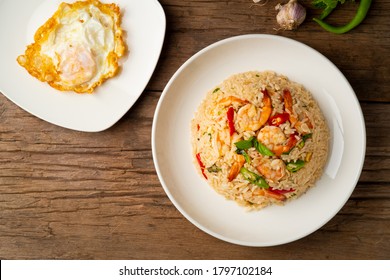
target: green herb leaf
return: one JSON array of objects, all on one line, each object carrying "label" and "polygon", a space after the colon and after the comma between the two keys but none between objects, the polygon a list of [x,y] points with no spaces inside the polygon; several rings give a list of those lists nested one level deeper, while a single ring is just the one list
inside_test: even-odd
[{"label": "green herb leaf", "polygon": [[299,170],[304,167],[305,163],[306,162],[302,160],[298,160],[295,162],[291,162],[286,165],[287,170],[294,173],[298,171]]},{"label": "green herb leaf", "polygon": [[312,137],[312,133],[308,133],[310,134],[306,134],[302,136],[302,139],[305,141],[310,138]]},{"label": "green herb leaf", "polygon": [[216,173],[222,170],[223,169],[219,168],[216,164],[212,165],[211,167],[207,168],[207,171],[212,173]]},{"label": "green herb leaf", "polygon": [[253,147],[253,141],[254,137],[249,138],[248,140],[244,140],[234,143],[236,147],[240,150],[246,150],[252,147]]},{"label": "green herb leaf", "polygon": [[213,92],[214,93],[215,93],[221,89],[219,88],[215,88]]},{"label": "green herb leaf", "polygon": [[320,19],[324,19],[337,7],[339,3],[342,4],[344,4],[346,0],[312,0],[312,2],[315,7],[323,10],[320,16]]}]

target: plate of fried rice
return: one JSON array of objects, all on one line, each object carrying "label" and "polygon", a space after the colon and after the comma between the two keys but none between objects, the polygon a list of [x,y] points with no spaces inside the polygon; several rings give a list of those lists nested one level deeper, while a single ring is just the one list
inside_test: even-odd
[{"label": "plate of fried rice", "polygon": [[156,109],[152,131],[153,158],[159,179],[170,200],[183,215],[198,228],[215,237],[231,243],[249,246],[271,246],[288,243],[304,237],[319,229],[336,215],[350,197],[360,176],[365,156],[366,139],[364,119],[358,100],[350,84],[333,63],[315,50],[297,41],[274,35],[256,35],[252,34],[229,38],[210,45],[193,56],[175,73],[164,90]]}]

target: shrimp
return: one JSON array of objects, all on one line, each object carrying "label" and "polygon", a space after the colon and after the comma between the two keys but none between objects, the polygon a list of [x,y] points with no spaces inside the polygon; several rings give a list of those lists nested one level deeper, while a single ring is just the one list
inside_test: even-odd
[{"label": "shrimp", "polygon": [[272,126],[264,126],[259,132],[257,136],[257,140],[263,144],[268,148],[271,150],[274,150],[274,147],[283,145],[286,142],[287,138],[283,131],[280,127]]},{"label": "shrimp", "polygon": [[286,167],[284,162],[280,159],[271,159],[263,158],[260,162],[260,163],[256,168],[265,178],[270,180],[274,182],[276,182],[282,179],[286,174]]},{"label": "shrimp", "polygon": [[228,180],[229,182],[236,178],[240,171],[240,170],[245,163],[245,157],[241,155],[237,154],[234,156],[236,156],[235,161],[232,166],[228,175]]},{"label": "shrimp", "polygon": [[253,195],[262,196],[264,196],[276,199],[277,200],[282,201],[286,200],[286,196],[285,195],[280,193],[274,192],[270,190],[262,188],[256,188],[256,189],[253,193]]},{"label": "shrimp", "polygon": [[285,89],[283,93],[284,93],[284,103],[286,111],[289,113],[289,120],[292,126],[294,126],[298,121],[298,120],[294,114],[293,111],[292,106],[293,108],[293,103],[291,93],[288,89]]},{"label": "shrimp", "polygon": [[263,92],[263,106],[261,109],[251,103],[247,104],[239,109],[237,113],[237,117],[236,126],[237,130],[241,132],[248,131],[256,131],[263,127],[268,120],[271,114],[272,110],[272,101],[265,89]]},{"label": "shrimp", "polygon": [[314,128],[308,119],[308,123],[300,121],[294,113],[293,110],[293,102],[292,98],[291,93],[288,89],[284,89],[284,101],[285,109],[289,114],[289,120],[292,126],[302,135],[304,135],[310,133],[310,128]]},{"label": "shrimp", "polygon": [[237,119],[236,117],[235,127],[239,132],[250,131],[256,131],[261,128],[261,124],[259,121],[261,114],[260,109],[258,108],[254,105],[250,103],[249,103],[240,108],[237,113]]},{"label": "shrimp", "polygon": [[241,140],[241,136],[240,136],[236,133],[234,133],[231,137],[229,134],[226,130],[222,130],[218,132],[216,132],[216,137],[213,137],[213,140],[212,145],[215,151],[218,151],[219,156],[222,156],[228,152],[233,144],[233,143],[237,142]]},{"label": "shrimp", "polygon": [[[228,96],[223,98],[219,100],[218,105],[226,106],[237,105],[241,105],[243,106],[237,110],[236,119],[234,123],[234,129],[236,129],[240,132],[251,131],[257,131],[266,124],[272,112],[272,100],[268,94],[267,90],[262,91],[263,95],[263,107],[261,108],[258,107],[246,100],[241,99],[234,96]],[[233,128],[230,129],[233,131]]]},{"label": "shrimp", "polygon": [[234,96],[228,96],[219,100],[218,104],[224,106],[229,106],[233,104],[233,103],[244,104],[248,103],[249,101],[238,98]]},{"label": "shrimp", "polygon": [[288,139],[286,144],[285,145],[281,145],[274,147],[273,152],[276,154],[274,155],[280,156],[284,153],[286,153],[290,151],[297,143],[298,141],[294,134],[291,134]]},{"label": "shrimp", "polygon": [[279,156],[291,150],[296,144],[298,140],[296,138],[294,134],[292,134],[287,138],[283,131],[280,127],[272,126],[264,126],[259,132],[257,136],[257,140],[264,145],[269,149],[277,156]]},{"label": "shrimp", "polygon": [[262,91],[263,95],[263,106],[262,111],[259,122],[260,126],[260,127],[264,126],[267,122],[272,112],[272,101],[268,93],[267,89],[266,89]]}]

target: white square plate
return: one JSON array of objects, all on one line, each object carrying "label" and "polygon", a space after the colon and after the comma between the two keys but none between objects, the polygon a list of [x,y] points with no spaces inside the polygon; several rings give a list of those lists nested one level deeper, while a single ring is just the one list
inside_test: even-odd
[{"label": "white square plate", "polygon": [[[133,105],[145,89],[154,71],[160,55],[165,35],[166,23],[165,14],[158,0],[123,0],[101,1],[105,3],[115,2],[121,9],[122,15],[122,27],[125,32],[126,43],[129,50],[128,54],[120,60],[121,70],[117,76],[108,80],[95,90],[94,94],[79,94],[72,92],[62,92],[57,90],[29,75],[27,71],[17,63],[16,58],[24,52],[27,45],[33,43],[33,37],[37,29],[54,14],[62,0],[1,0],[0,5],[0,36],[1,40],[0,49],[0,91],[8,98],[23,109],[40,118],[54,124],[70,129],[89,132],[95,132],[105,130],[117,122]],[[72,0],[68,1],[64,2],[72,3],[77,1]]]}]

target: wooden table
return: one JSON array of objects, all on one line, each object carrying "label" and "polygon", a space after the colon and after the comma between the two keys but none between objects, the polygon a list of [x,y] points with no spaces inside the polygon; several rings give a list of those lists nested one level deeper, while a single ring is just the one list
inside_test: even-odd
[{"label": "wooden table", "polygon": [[[161,0],[167,19],[167,32],[160,60],[147,88],[133,108],[113,127],[101,133],[84,133],[61,128],[41,120],[24,111],[0,94],[0,259],[390,259],[390,253],[390,88],[390,47],[389,0],[375,1],[364,23],[354,30],[344,35],[337,35],[326,32],[310,19],[319,12],[309,8],[307,20],[297,31],[275,31],[276,24],[274,7],[278,1],[270,1],[264,6],[252,6],[252,0],[221,1],[217,0]],[[355,191],[340,212],[319,230],[300,240],[276,247],[256,248],[233,245],[217,239],[201,231],[184,218],[167,197],[156,175],[151,152],[151,130],[155,108],[163,89],[176,70],[191,56],[208,45],[225,38],[250,33],[277,34],[297,40],[314,48],[329,58],[342,71],[353,87],[363,109],[367,132],[367,149],[364,167]],[[353,17],[357,5],[346,4],[328,19],[336,24],[344,23]]]}]

